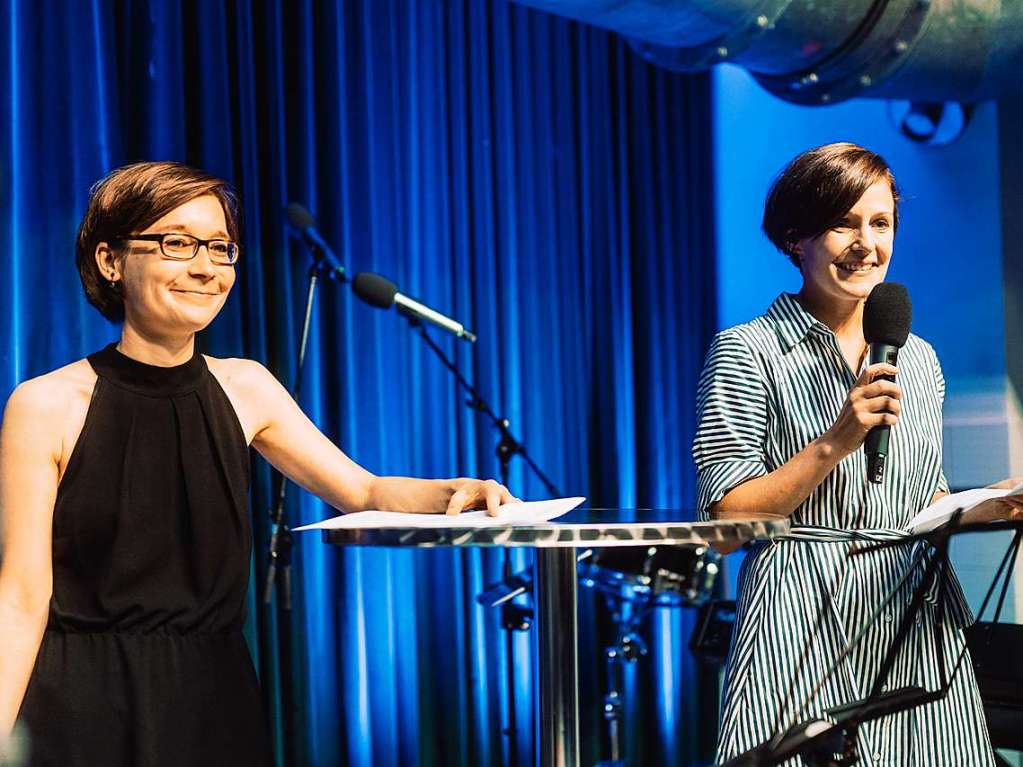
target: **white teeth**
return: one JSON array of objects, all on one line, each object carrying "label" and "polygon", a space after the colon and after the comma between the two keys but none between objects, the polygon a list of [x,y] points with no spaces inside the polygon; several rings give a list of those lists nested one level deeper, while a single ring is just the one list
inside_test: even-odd
[{"label": "white teeth", "polygon": [[848,272],[867,272],[873,268],[873,264],[864,264],[860,265],[850,264],[840,264],[835,265],[839,268]]}]

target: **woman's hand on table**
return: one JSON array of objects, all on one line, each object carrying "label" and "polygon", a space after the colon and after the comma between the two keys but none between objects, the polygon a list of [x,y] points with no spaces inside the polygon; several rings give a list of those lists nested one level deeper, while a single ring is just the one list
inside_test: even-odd
[{"label": "woman's hand on table", "polygon": [[823,437],[843,455],[851,454],[860,448],[870,430],[875,426],[884,425],[895,426],[901,413],[901,388],[894,382],[877,377],[884,375],[895,375],[897,371],[895,367],[886,363],[876,363],[865,368],[850,391],[839,415],[835,422]]},{"label": "woman's hand on table", "polygon": [[504,486],[492,479],[455,478],[449,479],[423,479],[395,476],[380,477],[371,475],[364,500],[349,510],[356,511],[371,509],[386,511],[453,515],[469,510],[485,510],[489,516],[497,516],[500,505],[505,503],[520,502]]},{"label": "woman's hand on table", "polygon": [[505,486],[492,479],[483,480],[467,478],[457,478],[450,481],[451,492],[445,513],[449,515],[455,515],[467,510],[478,510],[485,509],[488,516],[497,517],[500,505],[507,503],[519,502],[518,498],[514,497]]}]

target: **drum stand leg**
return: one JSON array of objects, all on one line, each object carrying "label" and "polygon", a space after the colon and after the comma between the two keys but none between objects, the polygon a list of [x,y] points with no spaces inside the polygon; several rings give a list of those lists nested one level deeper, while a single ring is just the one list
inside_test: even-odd
[{"label": "drum stand leg", "polygon": [[604,699],[604,717],[607,725],[611,759],[599,762],[595,767],[627,767],[627,763],[622,759],[621,738],[621,723],[623,712],[623,697],[625,678],[625,671],[627,664],[636,662],[640,657],[647,654],[647,649],[645,644],[635,631],[644,613],[642,604],[638,605],[629,600],[609,598],[608,604],[613,614],[613,619],[617,629],[616,643],[605,648],[605,653],[607,680],[607,689]]}]

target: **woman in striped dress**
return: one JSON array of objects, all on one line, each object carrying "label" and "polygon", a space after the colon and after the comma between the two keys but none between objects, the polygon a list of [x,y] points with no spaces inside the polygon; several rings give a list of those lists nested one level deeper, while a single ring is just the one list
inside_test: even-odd
[{"label": "woman in striped dress", "polygon": [[[799,294],[781,294],[762,317],[719,333],[708,354],[698,393],[699,426],[693,449],[699,476],[699,507],[705,518],[787,518],[793,527],[787,540],[757,544],[744,560],[740,575],[737,620],[727,669],[718,758],[723,761],[744,753],[792,725],[868,695],[923,569],[918,564],[897,598],[873,621],[870,616],[899,578],[915,564],[914,547],[896,547],[849,558],[849,551],[867,542],[903,536],[911,517],[949,490],[941,469],[943,377],[933,348],[911,334],[898,359],[898,384],[875,377],[897,371],[887,364],[868,365],[862,327],[863,304],[872,288],[885,279],[898,221],[898,193],[892,173],[881,156],[843,142],[811,150],[794,159],[773,184],[765,206],[764,232],[801,272],[803,283]],[[944,699],[862,726],[858,733],[859,765],[993,765],[993,755],[969,658],[964,659]],[[940,683],[934,639],[937,605],[933,591],[896,662],[885,690],[913,684],[933,691]],[[946,668],[954,663],[964,645],[962,630],[972,619],[953,576],[948,583],[952,607],[941,633]],[[870,427],[892,425],[890,454],[883,484],[868,484],[862,443]],[[1023,498],[1006,498],[976,508],[967,522],[1019,516]]]}]

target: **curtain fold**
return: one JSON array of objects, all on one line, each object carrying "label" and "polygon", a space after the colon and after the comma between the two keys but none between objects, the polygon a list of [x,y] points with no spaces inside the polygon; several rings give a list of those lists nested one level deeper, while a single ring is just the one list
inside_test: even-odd
[{"label": "curtain fold", "polygon": [[[564,494],[584,494],[594,506],[691,507],[695,494],[691,457],[696,378],[716,319],[709,79],[652,69],[614,35],[504,2],[380,0],[53,3],[4,0],[0,12],[0,232],[8,275],[0,289],[0,391],[91,352],[118,334],[84,300],[74,266],[74,236],[91,183],[119,164],[171,158],[203,167],[234,182],[242,199],[245,246],[234,293],[201,342],[207,354],[257,358],[290,387],[293,383],[310,258],[286,228],[283,209],[291,200],[307,205],[348,270],[381,272],[406,292],[461,319],[481,337],[476,347],[433,333]],[[282,763],[321,765],[507,765],[506,646],[497,611],[478,607],[474,597],[502,574],[500,551],[328,549],[313,534],[295,536],[294,607],[287,627],[260,600],[274,479],[258,458],[251,495],[256,535],[248,630]],[[354,459],[379,474],[497,476],[497,432],[466,401],[443,366],[398,316],[359,304],[345,286],[321,282],[316,297],[301,403],[312,419]],[[700,676],[688,653],[691,611],[658,612],[645,626],[651,654],[629,670],[625,755],[635,764],[699,764],[697,721],[717,713],[700,705]],[[613,634],[601,597],[586,590],[580,595],[583,762],[605,757],[602,647]],[[535,683],[532,633],[515,633],[513,647],[519,764],[532,764]],[[286,510],[293,526],[330,515],[323,503],[291,487]],[[544,487],[516,457],[508,480],[514,494],[544,497]],[[282,701],[279,640],[292,637],[286,664],[294,680],[293,702]],[[512,552],[516,569],[532,564],[528,551]]]}]

